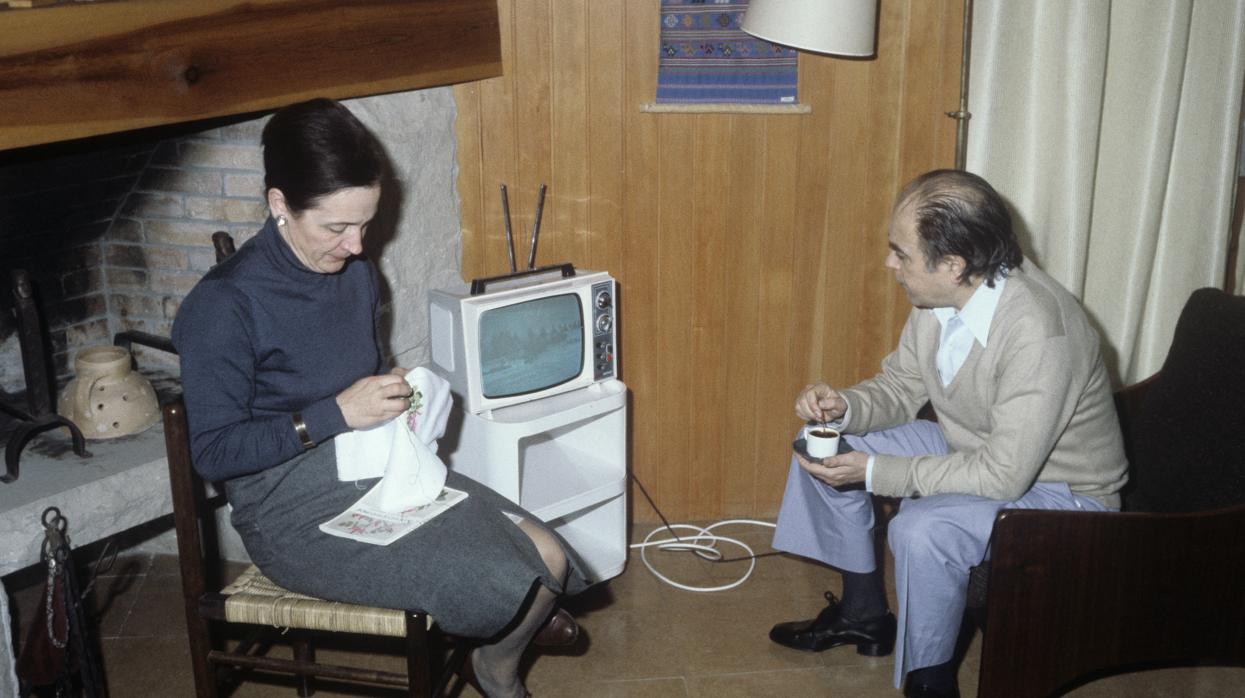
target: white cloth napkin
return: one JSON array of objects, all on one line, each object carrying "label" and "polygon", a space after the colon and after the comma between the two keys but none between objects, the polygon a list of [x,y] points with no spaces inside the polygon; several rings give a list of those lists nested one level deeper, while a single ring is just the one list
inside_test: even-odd
[{"label": "white cloth napkin", "polygon": [[351,431],[338,435],[335,440],[338,477],[343,482],[382,476],[377,505],[385,511],[394,512],[427,504],[434,500],[444,487],[448,469],[435,453],[436,441],[444,435],[451,405],[449,383],[424,367],[416,367],[405,376],[414,391],[411,410],[388,422],[369,429]]}]

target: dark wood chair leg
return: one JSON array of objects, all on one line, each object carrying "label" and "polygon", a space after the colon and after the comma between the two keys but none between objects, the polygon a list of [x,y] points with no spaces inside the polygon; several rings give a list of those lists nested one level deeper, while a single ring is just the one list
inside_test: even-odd
[{"label": "dark wood chair leg", "polygon": [[[314,663],[315,659],[315,652],[312,643],[308,640],[304,638],[293,641],[293,656],[295,661],[301,662]],[[314,676],[305,674],[298,677],[298,695],[302,698],[307,698],[315,694],[314,680]]]},{"label": "dark wood chair leg", "polygon": [[199,520],[203,505],[202,485],[194,476],[189,460],[188,435],[183,405],[178,401],[165,406],[163,411],[165,435],[169,464],[183,592],[183,601],[197,698],[217,698],[219,693],[215,669],[207,658],[213,647],[210,622],[200,612],[199,600],[206,588],[206,576]]},{"label": "dark wood chair leg", "polygon": [[192,616],[187,614],[189,644],[192,668],[196,689],[196,698],[218,698],[219,692],[216,669],[207,658],[212,646],[208,622],[196,613]]},{"label": "dark wood chair leg", "polygon": [[407,612],[405,616],[406,620],[406,641],[407,669],[409,681],[408,695],[412,697],[425,698],[431,696],[430,674],[431,665],[429,657],[429,633],[427,627],[427,618],[424,614]]}]

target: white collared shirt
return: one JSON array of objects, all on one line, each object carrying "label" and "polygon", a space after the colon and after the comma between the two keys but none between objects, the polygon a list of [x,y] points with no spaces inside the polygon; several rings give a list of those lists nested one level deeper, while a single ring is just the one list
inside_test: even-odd
[{"label": "white collared shirt", "polygon": [[[980,284],[963,308],[958,311],[953,307],[934,308],[931,311],[944,329],[952,317],[958,317],[959,321],[966,327],[973,337],[983,348],[987,346],[989,331],[994,314],[1006,283],[1006,277],[1001,275],[995,278],[993,289],[984,283]],[[939,364],[948,363],[952,368],[949,376],[944,377],[944,385],[948,385],[971,351],[972,342],[946,347],[938,347]],[[944,355],[945,350],[952,352],[948,357]]]},{"label": "white collared shirt", "polygon": [[[954,307],[939,307],[931,310],[944,330],[952,317],[957,317],[978,344],[986,348],[991,324],[1007,280],[1005,274],[1001,273],[995,277],[993,288],[983,282],[978,287],[963,308],[957,311]],[[949,347],[939,346],[936,356],[936,366],[949,368],[948,372],[941,376],[944,386],[949,385],[971,351],[974,342],[951,342]],[[872,492],[872,475],[876,456],[870,453],[866,467],[865,488]],[[850,411],[850,405],[844,417],[846,422]]]}]

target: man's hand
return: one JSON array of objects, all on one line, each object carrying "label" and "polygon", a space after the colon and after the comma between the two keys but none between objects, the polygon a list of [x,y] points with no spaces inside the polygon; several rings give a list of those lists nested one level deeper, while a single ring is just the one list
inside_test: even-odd
[{"label": "man's hand", "polygon": [[403,377],[392,373],[362,378],[336,396],[336,401],[348,426],[352,429],[362,429],[378,425],[399,415],[409,408],[412,389]]},{"label": "man's hand", "polygon": [[853,451],[847,453],[818,460],[809,460],[797,453],[796,458],[801,468],[817,479],[833,487],[839,487],[864,482],[865,478],[868,455],[859,451]]},{"label": "man's hand", "polygon": [[847,411],[847,403],[839,394],[824,382],[819,382],[807,386],[797,397],[795,404],[796,415],[803,421],[829,422],[840,419]]}]

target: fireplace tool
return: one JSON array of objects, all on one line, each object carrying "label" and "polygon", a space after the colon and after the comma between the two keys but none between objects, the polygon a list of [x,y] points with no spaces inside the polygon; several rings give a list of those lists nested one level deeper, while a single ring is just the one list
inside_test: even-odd
[{"label": "fireplace tool", "polygon": [[26,385],[27,412],[0,401],[0,410],[16,418],[19,422],[10,437],[5,450],[5,474],[0,477],[0,482],[8,483],[17,480],[20,454],[26,443],[35,434],[61,427],[68,429],[72,437],[74,453],[81,457],[89,457],[82,432],[74,423],[56,413],[52,401],[52,374],[44,347],[41,321],[28,271],[17,269],[13,271],[13,291],[18,322],[19,341]]},{"label": "fireplace tool", "polygon": [[111,540],[102,549],[85,589],[79,588],[67,530],[67,520],[56,507],[48,507],[41,516],[44,533],[41,558],[48,571],[42,599],[28,628],[26,641],[16,664],[16,669],[24,688],[55,687],[56,695],[79,695],[85,698],[104,698],[106,691],[100,658],[91,637],[85,602],[98,574],[111,566],[116,554],[116,547]]}]

